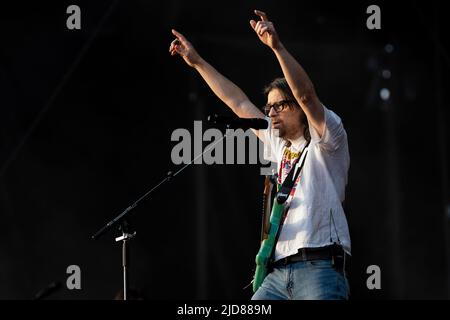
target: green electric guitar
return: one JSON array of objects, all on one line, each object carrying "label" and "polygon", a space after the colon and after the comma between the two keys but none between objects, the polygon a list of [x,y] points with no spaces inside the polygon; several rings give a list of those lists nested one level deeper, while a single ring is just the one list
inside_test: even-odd
[{"label": "green electric guitar", "polygon": [[[278,240],[278,235],[281,227],[284,221],[285,214],[289,208],[286,204],[286,202],[297,179],[303,167],[308,151],[309,142],[308,142],[301,153],[301,157],[294,161],[292,168],[297,167],[297,162],[301,161],[299,168],[295,170],[291,169],[288,175],[282,185],[276,183],[276,179],[266,177],[264,196],[264,205],[266,208],[270,208],[270,202],[272,186],[276,184],[277,186],[277,194],[273,202],[272,210],[270,216],[270,222],[266,221],[267,214],[263,219],[262,236],[261,246],[255,260],[256,264],[256,268],[253,280],[253,291],[256,292],[263,282],[269,271],[270,266],[272,262],[275,246]],[[270,182],[271,186],[268,185]]]},{"label": "green electric guitar", "polygon": [[[256,268],[253,280],[253,291],[255,292],[261,285],[268,273],[269,268],[272,261],[273,254],[285,210],[285,204],[279,204],[275,197],[270,216],[270,221],[266,221],[267,213],[263,216],[262,235],[262,240],[260,248],[255,260],[256,264]],[[271,192],[273,187],[273,183],[270,177],[266,177],[264,195],[264,211],[268,209],[270,210],[270,206]],[[281,186],[277,185],[277,191]]]}]

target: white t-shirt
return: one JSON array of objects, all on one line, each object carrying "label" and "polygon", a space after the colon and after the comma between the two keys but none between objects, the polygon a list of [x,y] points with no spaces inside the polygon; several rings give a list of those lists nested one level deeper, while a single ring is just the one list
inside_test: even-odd
[{"label": "white t-shirt", "polygon": [[[325,107],[325,128],[323,136],[320,138],[316,130],[309,124],[311,139],[303,169],[287,202],[290,207],[283,225],[275,250],[275,261],[297,253],[298,248],[314,248],[327,246],[334,242],[342,244],[346,252],[351,253],[351,245],[347,221],[342,205],[345,198],[345,190],[350,162],[347,135],[340,118],[333,112]],[[265,159],[277,163],[280,182],[284,181],[292,163],[308,143],[302,136],[287,149],[286,141],[276,136],[277,132],[270,125],[268,129],[262,131],[262,139],[264,143],[264,153]]]}]

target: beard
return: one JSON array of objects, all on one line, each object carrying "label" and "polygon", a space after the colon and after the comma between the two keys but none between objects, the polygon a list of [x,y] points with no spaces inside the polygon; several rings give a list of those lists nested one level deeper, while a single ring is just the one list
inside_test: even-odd
[{"label": "beard", "polygon": [[290,127],[286,128],[283,124],[278,123],[275,127],[272,127],[273,132],[274,136],[285,140],[296,139],[299,135],[304,136],[306,140],[307,138],[305,135],[306,128],[304,128],[300,133],[299,129],[295,129]]},{"label": "beard", "polygon": [[286,136],[286,131],[284,129],[278,128],[276,129],[274,129],[274,135],[277,137],[284,139]]},{"label": "beard", "polygon": [[286,132],[285,128],[281,125],[276,125],[278,126],[273,127],[273,131],[275,136],[280,138],[284,138],[286,136]]}]

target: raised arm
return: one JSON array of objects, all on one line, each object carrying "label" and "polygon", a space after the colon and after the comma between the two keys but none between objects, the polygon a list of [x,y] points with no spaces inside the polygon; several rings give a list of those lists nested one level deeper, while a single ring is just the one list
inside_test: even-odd
[{"label": "raised arm", "polygon": [[273,50],[279,62],[286,80],[294,95],[297,101],[305,113],[309,121],[321,137],[323,135],[325,127],[324,109],[322,104],[316,94],[313,84],[305,71],[290,53],[289,53],[281,42],[272,22],[268,20],[266,13],[255,9],[255,13],[262,19],[257,22],[251,19],[250,24],[262,42]]},{"label": "raised arm", "polygon": [[264,114],[252,103],[241,89],[220,73],[199,55],[191,43],[180,33],[174,30],[171,31],[176,38],[170,45],[169,52],[173,55],[179,54],[187,64],[197,70],[202,77],[214,93],[236,114],[242,118],[263,118]]}]

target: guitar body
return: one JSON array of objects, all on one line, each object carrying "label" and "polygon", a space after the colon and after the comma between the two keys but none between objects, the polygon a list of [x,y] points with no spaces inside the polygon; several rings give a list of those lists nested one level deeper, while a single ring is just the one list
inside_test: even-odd
[{"label": "guitar body", "polygon": [[285,210],[285,204],[279,204],[275,198],[274,202],[270,217],[270,226],[266,238],[262,241],[260,249],[257,255],[255,260],[256,264],[256,268],[253,281],[253,291],[256,292],[261,285],[268,273],[272,257],[276,243],[278,234]]}]

